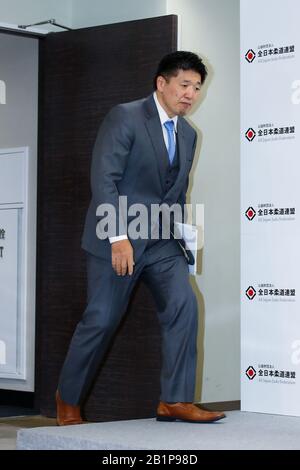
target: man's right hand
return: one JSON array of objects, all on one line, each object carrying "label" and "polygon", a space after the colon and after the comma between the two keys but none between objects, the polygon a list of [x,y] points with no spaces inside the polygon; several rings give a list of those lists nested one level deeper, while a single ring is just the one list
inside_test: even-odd
[{"label": "man's right hand", "polygon": [[129,239],[117,241],[111,244],[112,256],[112,266],[116,273],[120,276],[125,276],[127,273],[132,276],[134,263],[133,256],[133,249]]}]

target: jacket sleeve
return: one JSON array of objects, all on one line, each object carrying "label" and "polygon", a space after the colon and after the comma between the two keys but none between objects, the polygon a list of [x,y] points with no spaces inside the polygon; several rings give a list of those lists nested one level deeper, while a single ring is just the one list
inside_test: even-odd
[{"label": "jacket sleeve", "polygon": [[[118,183],[122,180],[130,155],[132,145],[134,138],[131,120],[124,105],[118,105],[111,110],[105,118],[99,130],[94,147],[93,152],[91,170],[91,184],[92,196],[97,208],[101,205],[109,205],[115,211],[116,219],[116,232],[110,235],[118,236],[127,234],[126,218],[119,206],[119,196]],[[97,218],[100,220],[101,216]]]},{"label": "jacket sleeve", "polygon": [[[189,183],[189,174],[188,174],[182,190],[179,196],[178,201],[182,208],[182,212],[184,210],[184,206],[186,203],[186,195]],[[193,161],[195,153],[197,142],[197,135],[195,132],[195,136],[191,154],[192,155],[191,160],[192,161]]]}]

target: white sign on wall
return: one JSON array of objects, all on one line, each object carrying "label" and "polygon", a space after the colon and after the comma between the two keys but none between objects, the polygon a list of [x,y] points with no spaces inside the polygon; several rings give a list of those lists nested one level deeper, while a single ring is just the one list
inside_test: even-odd
[{"label": "white sign on wall", "polygon": [[20,322],[20,314],[21,302],[17,301],[21,294],[20,290],[21,286],[18,283],[18,274],[22,275],[18,245],[23,233],[19,229],[19,225],[22,209],[0,209],[0,281],[1,303],[0,328],[0,338],[5,350],[5,356],[0,359],[0,371],[1,375],[18,375],[20,372],[18,361],[18,342],[21,340],[18,337],[18,322]]},{"label": "white sign on wall", "polygon": [[32,321],[34,313],[34,290],[30,280],[35,278],[35,260],[28,257],[28,248],[31,242],[29,238],[29,221],[34,208],[28,207],[28,163],[29,157],[27,147],[19,149],[12,149],[0,150],[0,380],[11,381],[13,387],[15,383],[20,383],[20,390],[26,384],[26,390],[32,389],[34,383],[28,384],[28,364],[34,363],[32,355],[34,348],[31,332],[35,330]]},{"label": "white sign on wall", "polygon": [[[300,416],[300,279],[299,275],[300,249],[299,245],[300,229],[299,205],[300,199],[299,179],[300,169],[299,157],[300,143],[299,83],[300,75],[300,29],[295,19],[300,17],[300,1],[294,0],[263,2],[256,0],[241,0],[241,7],[241,218],[241,307],[242,361],[241,365],[242,383],[242,410],[249,411]],[[249,22],[249,11],[253,20]]]}]

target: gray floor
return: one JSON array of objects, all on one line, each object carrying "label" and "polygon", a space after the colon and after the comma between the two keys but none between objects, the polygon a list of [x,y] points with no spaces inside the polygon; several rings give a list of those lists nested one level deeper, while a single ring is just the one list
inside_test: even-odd
[{"label": "gray floor", "polygon": [[231,449],[235,450],[244,449],[250,450],[259,449],[273,449],[300,450],[300,418],[233,411],[227,413],[227,418],[218,422],[209,424],[192,424],[176,422],[170,423],[158,422],[154,419],[85,424],[77,426],[57,427],[53,426],[18,430],[17,449],[65,449],[140,450],[166,450],[170,449],[187,450],[200,450],[204,449],[211,450]]},{"label": "gray floor", "polygon": [[15,427],[7,425],[1,425],[0,423],[0,450],[15,450],[16,446],[16,437],[17,431]]},{"label": "gray floor", "polygon": [[49,426],[56,426],[56,420],[47,418],[40,416],[14,416],[10,417],[0,418],[0,450],[16,450],[16,445],[17,433],[20,429],[29,428]]}]

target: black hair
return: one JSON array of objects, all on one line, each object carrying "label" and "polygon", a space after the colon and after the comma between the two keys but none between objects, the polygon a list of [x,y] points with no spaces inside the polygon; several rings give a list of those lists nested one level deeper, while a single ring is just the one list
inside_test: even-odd
[{"label": "black hair", "polygon": [[167,80],[173,76],[177,76],[180,70],[192,70],[200,74],[201,78],[201,83],[203,84],[206,78],[207,74],[207,70],[201,58],[196,54],[191,52],[185,51],[175,51],[163,57],[158,66],[156,74],[154,78],[154,89],[157,90],[157,80],[158,76],[162,76]]}]

